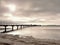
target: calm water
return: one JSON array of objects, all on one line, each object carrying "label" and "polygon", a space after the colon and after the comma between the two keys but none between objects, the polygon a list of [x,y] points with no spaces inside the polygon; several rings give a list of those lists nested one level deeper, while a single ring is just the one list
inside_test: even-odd
[{"label": "calm water", "polygon": [[32,36],[36,38],[45,39],[51,39],[60,40],[60,27],[45,27],[41,26],[43,27],[34,27],[24,28],[24,29],[11,32],[7,33],[8,34],[19,35],[19,36],[23,35],[24,36]]}]

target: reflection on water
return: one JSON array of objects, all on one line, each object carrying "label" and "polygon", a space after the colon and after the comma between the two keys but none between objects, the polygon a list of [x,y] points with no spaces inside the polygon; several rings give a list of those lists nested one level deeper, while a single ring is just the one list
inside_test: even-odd
[{"label": "reflection on water", "polygon": [[22,36],[20,35],[28,36],[32,36],[36,38],[45,39],[53,39],[60,40],[60,27],[45,27],[41,26],[43,27],[34,27],[24,28],[24,29],[11,32],[7,33],[8,34],[19,35]]}]

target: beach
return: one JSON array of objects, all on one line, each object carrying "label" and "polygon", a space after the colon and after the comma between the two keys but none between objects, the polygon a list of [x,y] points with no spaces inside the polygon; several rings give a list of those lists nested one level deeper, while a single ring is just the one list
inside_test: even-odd
[{"label": "beach", "polygon": [[14,35],[13,37],[13,35],[1,34],[0,35],[0,45],[60,45],[60,40],[55,40],[43,39],[38,39],[34,38],[31,36],[23,36],[19,37],[18,35]]},{"label": "beach", "polygon": [[0,45],[60,45],[60,27],[42,27],[44,26],[40,27],[38,27],[34,26],[36,27],[31,27],[25,28],[21,30],[21,29],[10,32],[4,33],[0,33]]}]

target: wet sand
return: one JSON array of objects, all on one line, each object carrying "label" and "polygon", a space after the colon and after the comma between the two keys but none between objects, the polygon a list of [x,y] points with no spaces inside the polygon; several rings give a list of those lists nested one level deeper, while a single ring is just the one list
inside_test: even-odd
[{"label": "wet sand", "polygon": [[14,35],[0,34],[0,45],[60,45],[60,40],[54,40],[44,39],[40,39],[34,38],[31,36],[20,36],[20,37],[17,35],[14,36]]}]

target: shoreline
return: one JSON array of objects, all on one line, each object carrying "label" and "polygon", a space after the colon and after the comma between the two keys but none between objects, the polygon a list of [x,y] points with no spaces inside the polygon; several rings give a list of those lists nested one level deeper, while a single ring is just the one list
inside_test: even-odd
[{"label": "shoreline", "polygon": [[38,39],[34,38],[31,36],[23,36],[19,37],[18,35],[4,34],[0,34],[0,45],[3,45],[1,44],[6,45],[60,45],[60,40],[47,40],[49,39],[46,40],[42,39]]}]

